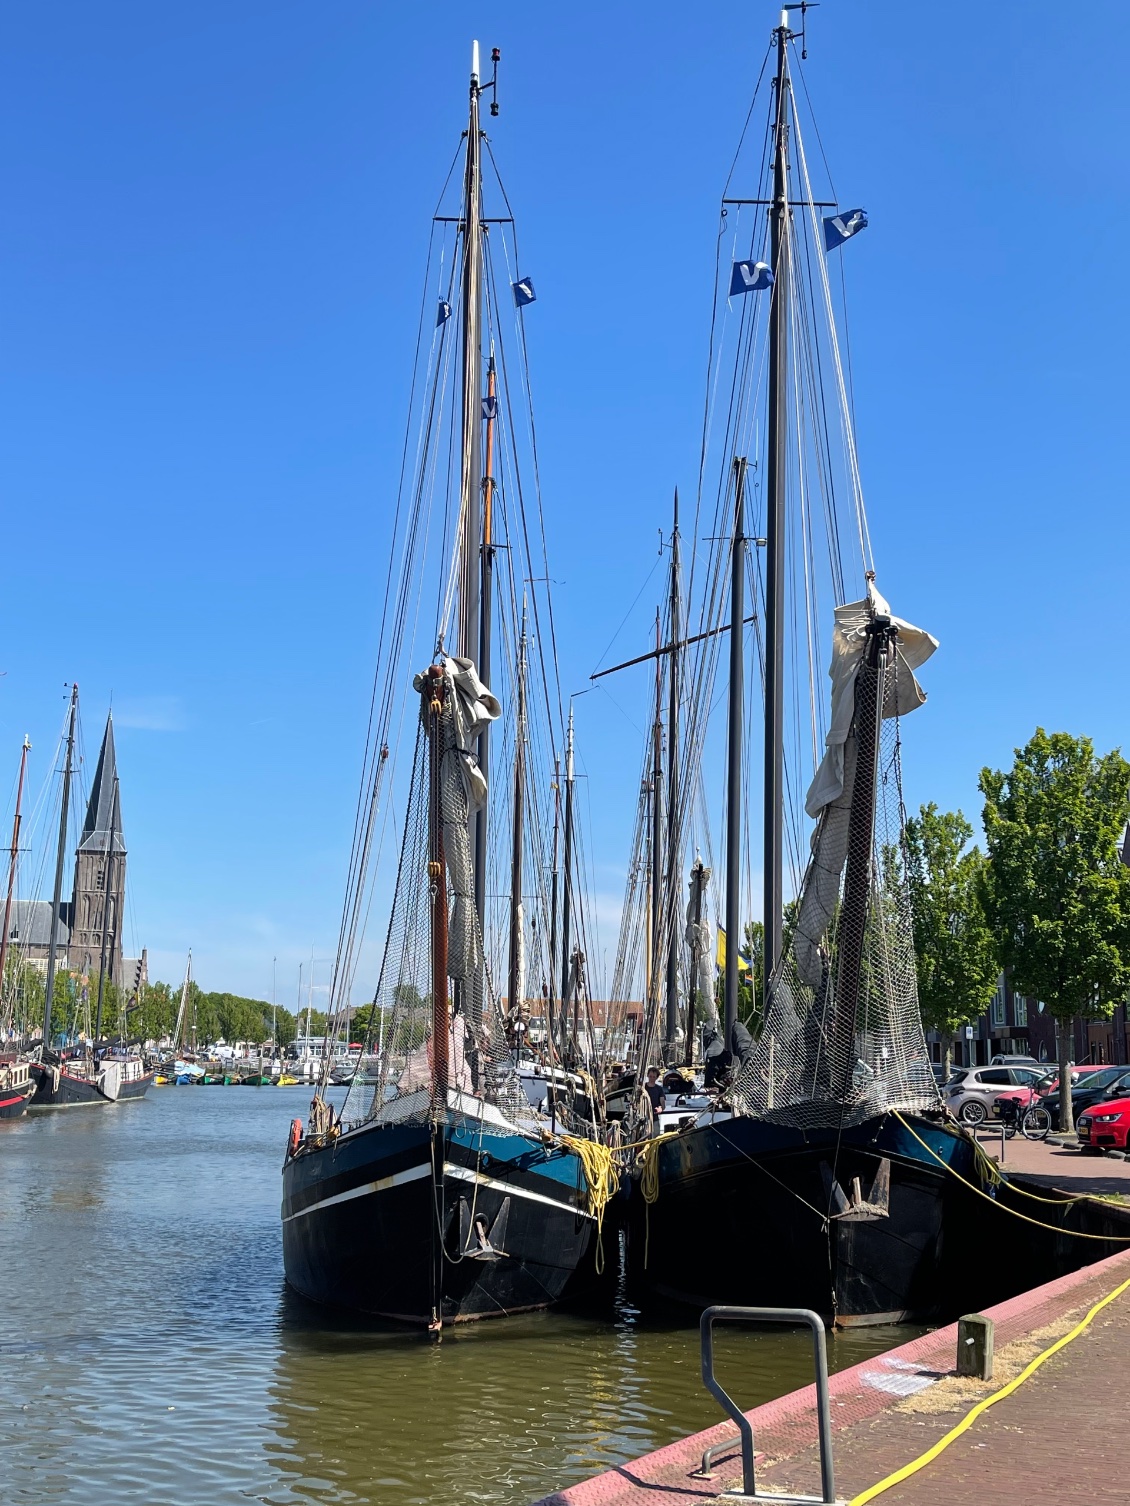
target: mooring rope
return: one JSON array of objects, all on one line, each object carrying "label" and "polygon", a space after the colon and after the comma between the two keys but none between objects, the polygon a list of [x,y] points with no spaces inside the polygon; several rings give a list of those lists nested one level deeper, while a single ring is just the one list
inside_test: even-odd
[{"label": "mooring rope", "polygon": [[[965,1178],[940,1156],[914,1130],[898,1110],[891,1110],[913,1137],[941,1166],[965,1186],[1012,1216],[1046,1230],[1071,1237],[1114,1243],[1130,1243],[1130,1236],[1092,1234],[1081,1231],[1076,1231],[1045,1223],[1010,1207]],[[1069,1198],[1062,1200],[1066,1203],[1080,1200]],[[1011,1190],[1018,1190],[1011,1182],[1007,1184]],[[1041,1200],[1053,1202],[1058,1200]]]}]

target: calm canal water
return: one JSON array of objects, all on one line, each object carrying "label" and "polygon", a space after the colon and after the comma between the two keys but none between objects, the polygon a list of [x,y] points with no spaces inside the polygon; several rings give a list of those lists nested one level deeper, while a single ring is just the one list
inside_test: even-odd
[{"label": "calm canal water", "polygon": [[[625,1306],[609,1321],[565,1312],[472,1325],[433,1343],[404,1331],[360,1331],[287,1293],[282,1277],[278,1217],[281,1161],[289,1120],[305,1111],[306,1089],[152,1089],[143,1103],[39,1115],[0,1125],[0,1263],[6,1291],[0,1335],[5,1377],[0,1409],[6,1501],[23,1503],[201,1503],[368,1503],[421,1506],[468,1502],[516,1506],[721,1419],[699,1382],[697,1326],[646,1322]],[[810,1381],[810,1341],[799,1334],[721,1334],[718,1373],[747,1406]],[[830,1363],[839,1369],[904,1339],[906,1331],[887,1329],[830,1341]]]}]

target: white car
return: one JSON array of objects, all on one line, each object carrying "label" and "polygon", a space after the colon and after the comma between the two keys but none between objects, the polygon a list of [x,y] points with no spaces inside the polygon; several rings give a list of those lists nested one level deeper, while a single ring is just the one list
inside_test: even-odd
[{"label": "white car", "polygon": [[994,1099],[1011,1087],[1031,1088],[1049,1076],[1045,1068],[999,1065],[998,1066],[959,1068],[954,1071],[942,1091],[943,1102],[948,1109],[965,1124],[973,1126],[983,1123],[989,1115]]}]

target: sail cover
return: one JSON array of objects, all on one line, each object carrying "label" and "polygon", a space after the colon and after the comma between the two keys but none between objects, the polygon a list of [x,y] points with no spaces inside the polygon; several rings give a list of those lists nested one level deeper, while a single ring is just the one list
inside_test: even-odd
[{"label": "sail cover", "polygon": [[808,793],[807,810],[817,818],[811,855],[777,969],[768,987],[769,998],[758,1043],[738,1073],[732,1095],[739,1111],[802,1127],[856,1123],[892,1108],[916,1110],[937,1102],[920,1014],[903,839],[899,720],[926,700],[914,672],[938,647],[931,635],[894,616],[871,583],[868,598],[836,609],[831,668],[832,710],[825,754]]}]

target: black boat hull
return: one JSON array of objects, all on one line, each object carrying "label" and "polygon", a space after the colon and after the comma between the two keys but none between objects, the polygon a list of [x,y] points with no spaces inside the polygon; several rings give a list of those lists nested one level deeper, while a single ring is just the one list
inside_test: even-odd
[{"label": "black boat hull", "polygon": [[287,1160],[283,1173],[283,1254],[286,1279],[292,1288],[313,1301],[383,1318],[432,1327],[545,1308],[596,1285],[596,1220],[589,1214],[580,1163],[574,1155],[510,1135],[485,1133],[471,1120],[434,1125],[364,1125],[323,1146],[305,1147]]},{"label": "black boat hull", "polygon": [[62,1070],[56,1079],[50,1069],[38,1063],[32,1066],[31,1073],[35,1087],[29,1109],[36,1110],[98,1106],[118,1102],[136,1101],[144,1097],[155,1075],[151,1072],[121,1083],[116,1097],[107,1096],[90,1078]]},{"label": "black boat hull", "polygon": [[18,1084],[11,1087],[0,1089],[0,1119],[13,1119],[23,1116],[35,1091],[35,1082],[29,1078],[27,1082]]},{"label": "black boat hull", "polygon": [[[946,1172],[944,1163],[976,1186],[976,1147],[969,1136],[933,1121],[886,1116],[853,1129],[803,1132],[749,1118],[734,1118],[699,1127],[659,1146],[658,1198],[648,1206],[636,1182],[627,1201],[627,1271],[633,1294],[701,1307],[717,1303],[810,1308],[841,1326],[927,1320],[941,1316],[948,1307],[954,1269],[1003,1215]],[[875,1187],[887,1210],[880,1215],[865,1206],[883,1162],[890,1191]],[[854,1200],[860,1209],[828,1216]],[[933,1148],[934,1157],[913,1138],[916,1133]]]}]

